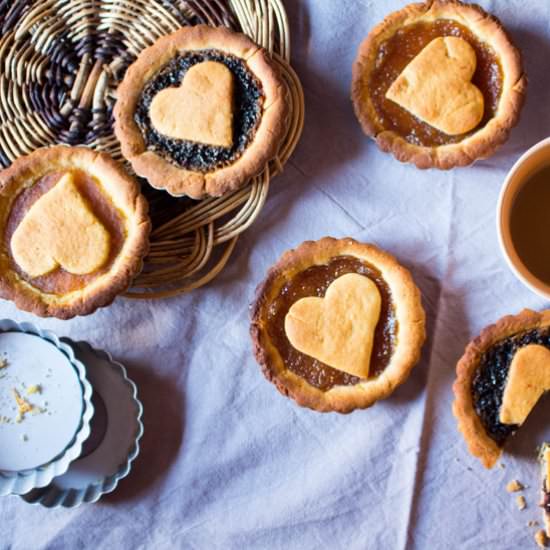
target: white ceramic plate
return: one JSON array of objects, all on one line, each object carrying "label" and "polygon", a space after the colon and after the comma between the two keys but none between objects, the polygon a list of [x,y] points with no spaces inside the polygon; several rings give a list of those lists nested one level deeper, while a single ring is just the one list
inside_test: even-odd
[{"label": "white ceramic plate", "polygon": [[[36,468],[49,462],[66,449],[77,433],[83,411],[83,390],[76,372],[68,357],[58,348],[51,343],[35,335],[15,332],[2,332],[0,336],[0,352],[6,361],[6,366],[0,370],[0,463],[0,470],[14,472]],[[19,418],[18,407],[13,392],[18,392],[20,396],[35,407],[34,411]],[[34,388],[34,393],[28,392]]]},{"label": "white ceramic plate", "polygon": [[[52,332],[44,331],[29,323],[18,324],[10,320],[1,320],[0,325],[0,357],[7,361],[7,367],[0,369],[0,414],[3,418],[0,424],[0,496],[10,494],[23,494],[35,488],[48,485],[54,477],[63,474],[68,468],[71,462],[81,454],[82,445],[90,433],[90,421],[93,415],[93,407],[91,403],[92,389],[86,378],[84,366],[75,357],[72,348],[58,339]],[[35,407],[37,411],[26,413],[18,423],[18,407],[13,395],[14,388],[19,395]],[[37,393],[28,393],[30,386],[40,386],[41,391]]]}]

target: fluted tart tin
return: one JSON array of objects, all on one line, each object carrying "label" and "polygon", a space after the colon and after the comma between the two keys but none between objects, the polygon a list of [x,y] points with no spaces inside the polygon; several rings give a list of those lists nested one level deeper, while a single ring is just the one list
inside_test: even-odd
[{"label": "fluted tart tin", "polygon": [[115,490],[120,480],[129,474],[132,463],[139,453],[139,442],[143,433],[142,415],[143,407],[137,396],[137,388],[129,378],[123,365],[113,360],[109,353],[95,349],[85,342],[73,342],[63,339],[74,348],[76,357],[86,365],[87,374],[94,390],[93,402],[96,410],[90,438],[84,446],[82,456],[72,464],[65,474],[52,480],[49,486],[34,490],[22,497],[26,502],[42,505],[49,508],[61,507],[72,508],[84,503],[94,503],[105,494]]}]

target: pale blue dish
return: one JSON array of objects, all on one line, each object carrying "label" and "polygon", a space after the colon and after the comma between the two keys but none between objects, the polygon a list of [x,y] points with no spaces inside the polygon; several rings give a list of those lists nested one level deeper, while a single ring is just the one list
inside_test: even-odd
[{"label": "pale blue dish", "polygon": [[[37,338],[55,347],[63,356],[57,354],[66,369],[66,361],[76,374],[78,395],[70,397],[80,399],[79,410],[79,418],[73,419],[77,428],[68,444],[56,451],[55,456],[43,464],[30,468],[20,469],[11,467],[7,469],[0,469],[0,496],[11,495],[21,495],[37,488],[41,488],[50,484],[55,477],[63,475],[68,469],[71,463],[81,455],[83,445],[91,433],[90,423],[94,413],[92,402],[92,388],[86,376],[86,369],[80,360],[76,358],[72,347],[58,338],[53,332],[40,329],[32,323],[18,323],[11,320],[5,319],[0,321],[0,336],[4,335],[9,342],[11,334],[17,334],[17,341],[25,340],[25,349],[20,351],[23,355],[33,353],[33,346],[36,346]],[[62,423],[66,421],[62,418],[56,419],[55,414],[49,424]],[[23,440],[25,428],[23,423],[20,432]],[[33,337],[21,340],[22,333]],[[40,343],[38,347],[49,350]]]}]

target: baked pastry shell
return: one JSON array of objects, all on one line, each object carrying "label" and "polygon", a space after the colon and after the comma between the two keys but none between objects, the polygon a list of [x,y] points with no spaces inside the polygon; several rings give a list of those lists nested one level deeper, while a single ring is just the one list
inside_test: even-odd
[{"label": "baked pastry shell", "polygon": [[[399,161],[412,163],[422,169],[430,168],[447,169],[471,164],[476,160],[489,157],[506,141],[512,128],[517,124],[527,89],[527,79],[523,70],[520,52],[514,45],[500,22],[475,4],[466,4],[456,0],[430,0],[424,3],[414,3],[389,15],[377,26],[370,33],[360,46],[353,67],[352,88],[351,95],[356,115],[365,133],[374,139],[381,150],[391,153]],[[436,146],[421,146],[410,143],[397,133],[382,126],[370,97],[368,83],[376,64],[377,54],[382,43],[390,38],[402,27],[419,22],[431,22],[440,19],[449,19],[465,26],[482,42],[486,43],[493,49],[502,69],[502,92],[496,115],[484,126],[458,143]]]},{"label": "baked pastry shell", "polygon": [[486,351],[502,340],[533,329],[542,329],[550,326],[550,310],[539,312],[526,309],[517,314],[503,317],[494,324],[487,327],[474,339],[468,345],[456,368],[457,377],[453,387],[455,398],[453,405],[453,412],[458,422],[458,428],[464,437],[470,453],[478,458],[486,468],[492,468],[496,463],[502,454],[503,450],[487,433],[474,407],[472,392],[472,381],[477,372],[481,358]]},{"label": "baked pastry shell", "polygon": [[[351,239],[336,239],[327,237],[317,241],[306,241],[295,249],[286,252],[268,272],[266,279],[259,285],[251,312],[251,334],[255,356],[266,378],[274,384],[282,394],[295,400],[298,405],[322,412],[334,411],[344,413],[372,406],[376,401],[388,397],[396,387],[405,381],[414,365],[418,362],[425,337],[425,315],[419,290],[415,284],[409,271],[399,264],[393,256],[371,244],[364,244]],[[270,339],[266,324],[267,310],[283,285],[295,275],[314,265],[322,265],[339,256],[351,256],[367,262],[378,269],[389,286],[398,324],[397,345],[389,363],[382,373],[375,378],[364,381],[352,386],[336,386],[326,391],[322,391],[307,383],[305,379],[287,369],[278,351]]]},{"label": "baked pastry shell", "polygon": [[[204,25],[196,25],[182,28],[171,34],[163,37],[141,52],[136,60],[128,69],[117,91],[117,101],[114,109],[115,133],[121,145],[122,154],[128,159],[137,174],[147,179],[153,187],[164,190],[175,196],[187,195],[195,200],[210,196],[220,196],[240,188],[252,177],[260,173],[268,162],[276,156],[288,127],[288,90],[278,71],[265,50],[254,43],[246,36],[223,27],[215,28]],[[133,118],[144,86],[170,61],[181,53],[206,49],[216,49],[242,59],[250,72],[261,82],[264,99],[260,121],[251,141],[238,159],[226,166],[205,173],[185,169],[149,150],[140,130]]]},{"label": "baked pastry shell", "polygon": [[42,291],[23,279],[12,269],[9,254],[4,242],[0,247],[0,297],[14,302],[18,308],[43,317],[54,316],[63,319],[90,314],[98,308],[109,305],[118,294],[125,291],[142,268],[143,260],[149,249],[149,236],[151,225],[148,215],[148,203],[140,192],[138,184],[122,167],[107,154],[84,147],[70,147],[61,145],[39,149],[29,155],[18,158],[10,167],[0,172],[0,226],[3,235],[15,198],[23,189],[32,185],[48,173],[78,169],[99,180],[105,194],[117,210],[122,213],[126,231],[124,243],[111,268],[104,274],[100,275],[81,289],[59,295]]}]

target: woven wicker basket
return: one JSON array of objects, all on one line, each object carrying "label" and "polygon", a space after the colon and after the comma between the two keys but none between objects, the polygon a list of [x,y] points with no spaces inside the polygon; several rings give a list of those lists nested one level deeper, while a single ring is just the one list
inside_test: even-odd
[{"label": "woven wicker basket", "polygon": [[270,51],[288,85],[291,105],[291,123],[277,158],[244,188],[227,196],[196,201],[185,198],[176,199],[143,183],[142,188],[150,203],[153,226],[150,251],[143,270],[126,296],[137,298],[160,298],[180,294],[206,284],[220,272],[228,260],[240,234],[249,227],[260,213],[268,192],[270,179],[279,172],[295,148],[303,127],[304,103],[301,85],[290,65],[289,29],[285,11],[279,0],[0,0],[0,165],[7,166],[16,158],[39,147],[56,143],[83,144],[109,152],[113,157],[122,160],[118,143],[112,132],[112,111],[116,96],[116,89],[127,67],[143,49],[160,37],[186,25],[205,23],[215,26],[224,25],[243,32]]}]

